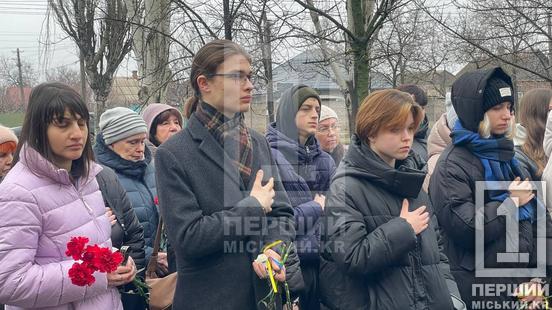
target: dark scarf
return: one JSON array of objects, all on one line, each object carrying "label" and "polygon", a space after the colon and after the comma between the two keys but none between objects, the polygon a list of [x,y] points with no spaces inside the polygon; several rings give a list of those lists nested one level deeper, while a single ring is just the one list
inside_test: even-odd
[{"label": "dark scarf", "polygon": [[336,167],[339,166],[340,163],[345,153],[345,151],[344,146],[340,143],[339,142],[332,152],[329,152],[330,155],[334,160]]},{"label": "dark scarf", "polygon": [[[453,144],[465,147],[470,150],[473,154],[479,158],[484,168],[485,181],[511,181],[518,176],[523,179],[523,175],[521,172],[517,161],[514,157],[514,148],[513,141],[505,137],[487,138],[489,139],[482,138],[479,134],[463,128],[460,121],[457,121],[451,134]],[[533,209],[530,203],[519,208],[519,220],[533,219]],[[508,191],[502,190],[490,190],[490,196],[491,200],[503,202],[509,195]]]},{"label": "dark scarf", "polygon": [[245,126],[243,113],[239,113],[231,119],[224,116],[224,114],[218,111],[214,107],[202,101],[197,107],[195,114],[198,119],[221,145],[227,154],[237,166],[245,186],[248,186],[252,171],[252,141],[247,127]]}]

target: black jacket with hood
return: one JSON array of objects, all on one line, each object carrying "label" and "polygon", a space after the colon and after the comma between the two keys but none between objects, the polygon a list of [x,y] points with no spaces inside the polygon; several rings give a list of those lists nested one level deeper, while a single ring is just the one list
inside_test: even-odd
[{"label": "black jacket with hood", "polygon": [[[481,266],[476,266],[476,236],[482,232],[476,230],[476,182],[485,180],[484,168],[479,158],[465,147],[452,144],[447,147],[440,157],[430,181],[429,194],[445,239],[445,251],[450,261],[451,272],[459,285],[460,292],[469,309],[477,307],[478,302],[515,302],[515,297],[507,296],[508,292],[488,294],[475,289],[483,284],[511,284],[527,282],[528,278],[520,278],[518,273],[512,272],[506,277],[476,277],[476,268]],[[452,101],[455,109],[464,128],[477,132],[479,123],[484,118],[483,101],[483,94],[487,81],[496,74],[509,82],[509,78],[499,67],[487,71],[480,70],[465,74],[454,83],[452,90]],[[529,268],[529,263],[497,263],[497,253],[506,252],[506,217],[498,214],[497,210],[502,203],[490,200],[489,195],[485,192],[483,209],[484,231],[484,259],[486,268]],[[529,253],[532,258],[534,252],[533,230],[530,221],[519,221],[519,253]]]},{"label": "black jacket with hood", "polygon": [[[450,273],[447,259],[440,245],[439,228],[427,195],[421,189],[426,173],[420,170],[424,164],[413,151],[404,161],[398,161],[393,169],[354,134],[350,147],[337,171],[332,183],[328,197],[322,238],[324,245],[321,260],[320,278],[322,302],[331,309],[371,309],[375,310],[418,309],[444,310],[453,308],[450,294],[459,295],[457,287]],[[425,204],[431,218],[429,227],[417,235],[409,223],[400,216],[402,201],[407,198],[411,212]]]},{"label": "black jacket with hood", "polygon": [[412,149],[423,161],[427,163],[428,159],[427,144],[427,140],[429,128],[429,122],[426,114],[423,120],[419,127],[414,136],[414,140],[413,142]]}]

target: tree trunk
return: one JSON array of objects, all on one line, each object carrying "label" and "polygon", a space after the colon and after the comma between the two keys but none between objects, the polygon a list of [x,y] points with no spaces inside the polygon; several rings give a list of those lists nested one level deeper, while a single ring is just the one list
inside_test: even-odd
[{"label": "tree trunk", "polygon": [[101,115],[105,112],[106,108],[106,106],[107,96],[99,95],[101,96],[95,96],[94,113],[94,134],[97,134],[99,131],[99,120]]},{"label": "tree trunk", "polygon": [[[154,102],[165,102],[167,86],[171,78],[171,73],[169,67],[169,40],[163,34],[170,33],[170,8],[171,2],[168,0],[145,0],[144,3],[143,23],[147,28],[138,25],[134,26],[133,49],[136,56],[139,72],[139,78],[142,88],[139,94],[140,100],[143,104]],[[141,19],[141,15],[133,19],[133,23],[138,23]],[[129,0],[126,2],[135,4],[135,0]],[[132,7],[134,12],[136,7]]]},{"label": "tree trunk", "polygon": [[359,104],[358,97],[355,91],[355,86],[353,85],[353,81],[348,81],[349,97],[347,103],[347,107],[349,126],[349,133],[350,137],[355,131],[356,121],[356,114],[358,110]]},{"label": "tree trunk", "polygon": [[[549,38],[552,38],[552,13],[548,12],[547,17],[547,31],[549,39],[548,42],[548,71],[547,69],[548,76],[552,76],[552,39]],[[552,81],[549,81],[550,86],[552,87]]]},{"label": "tree trunk", "polygon": [[[352,99],[352,109],[353,119],[355,119],[360,106],[365,97],[367,97],[370,91],[370,63],[369,58],[366,47],[356,44],[353,48],[354,61],[353,78],[354,92],[355,96]],[[350,127],[356,126],[354,120]]]},{"label": "tree trunk", "polygon": [[230,0],[223,0],[223,15],[224,23],[225,39],[230,40],[232,40],[232,18],[230,10]]}]

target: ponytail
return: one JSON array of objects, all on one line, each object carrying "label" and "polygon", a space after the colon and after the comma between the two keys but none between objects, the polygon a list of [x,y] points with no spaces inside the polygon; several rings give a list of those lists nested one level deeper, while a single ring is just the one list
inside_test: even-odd
[{"label": "ponytail", "polygon": [[191,96],[193,97],[188,98],[184,106],[184,110],[185,116],[187,119],[190,119],[191,115],[197,110],[197,107],[200,101],[200,98],[196,95]]}]

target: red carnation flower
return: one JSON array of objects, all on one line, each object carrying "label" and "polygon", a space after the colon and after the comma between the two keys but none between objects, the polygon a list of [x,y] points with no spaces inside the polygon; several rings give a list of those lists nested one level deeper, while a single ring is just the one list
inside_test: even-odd
[{"label": "red carnation flower", "polygon": [[68,243],[67,242],[67,246],[66,255],[71,257],[75,260],[79,260],[83,257],[82,256],[85,246],[89,241],[89,239],[85,237],[72,237]]},{"label": "red carnation flower", "polygon": [[83,256],[83,261],[91,268],[98,271],[103,272],[111,272],[115,271],[123,259],[122,255],[118,252],[113,253],[109,248],[101,248],[96,245],[92,246],[87,246],[87,247]]},{"label": "red carnation flower", "polygon": [[159,201],[158,196],[155,196],[154,199],[154,203],[157,207],[159,205]]},{"label": "red carnation flower", "polygon": [[91,286],[95,282],[95,278],[92,275],[94,271],[87,266],[86,264],[74,263],[72,267],[69,269],[68,274],[73,284],[79,286]]},{"label": "red carnation flower", "polygon": [[115,271],[123,259],[123,257],[120,252],[112,252],[110,248],[100,247],[97,245],[85,245],[88,243],[89,239],[85,237],[73,237],[67,245],[67,249],[66,254],[72,257],[76,260],[82,261],[82,263],[74,263],[68,273],[72,283],[79,286],[92,285],[95,281],[93,273],[97,271],[107,273]]}]

